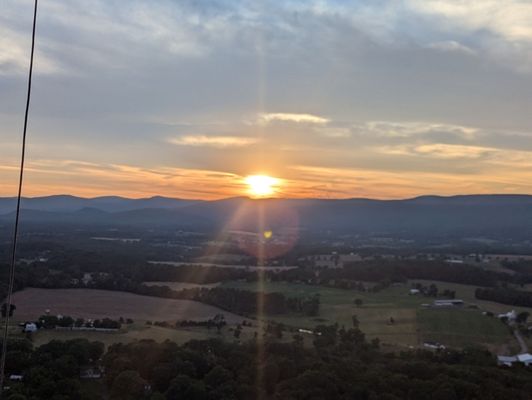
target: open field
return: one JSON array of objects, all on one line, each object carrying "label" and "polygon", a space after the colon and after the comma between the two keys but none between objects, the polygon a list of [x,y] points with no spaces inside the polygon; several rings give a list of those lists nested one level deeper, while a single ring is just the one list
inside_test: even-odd
[{"label": "open field", "polygon": [[[310,317],[297,314],[257,316],[262,319],[276,321],[298,328],[312,328],[319,324],[337,324],[347,327],[352,326],[352,316],[356,315],[360,323],[360,327],[370,339],[378,337],[384,344],[399,348],[422,345],[424,341],[437,341],[448,346],[461,347],[470,344],[485,345],[497,352],[503,352],[515,345],[515,340],[507,328],[497,319],[482,315],[482,311],[505,312],[513,308],[498,303],[476,300],[474,296],[475,286],[429,281],[415,281],[427,285],[435,283],[440,291],[447,289],[456,291],[456,297],[466,301],[466,307],[457,309],[441,309],[423,308],[420,304],[432,302],[433,298],[408,295],[411,283],[392,286],[376,293],[372,293],[282,282],[265,282],[259,283],[236,281],[220,283],[221,287],[270,292],[280,292],[290,297],[320,295],[320,316]],[[222,337],[232,340],[231,325],[241,322],[244,318],[198,302],[156,298],[126,293],[84,289],[28,289],[15,294],[14,301],[17,306],[16,320],[34,319],[48,309],[54,314],[63,314],[88,318],[117,317],[131,318],[140,322],[128,327],[126,332],[111,334],[92,332],[67,332],[45,331],[35,334],[36,343],[42,343],[53,338],[87,337],[92,340],[99,340],[107,344],[150,338],[160,341],[170,339],[181,343],[194,338],[207,338],[219,335],[202,328],[186,329],[173,329],[144,325],[141,321],[145,320],[174,322],[179,319],[206,319],[223,312],[229,324],[222,332]],[[151,282],[150,284],[170,284],[176,290],[196,285],[179,283]],[[250,338],[256,327],[244,329],[241,339]],[[357,297],[364,302],[360,308],[353,303]],[[475,304],[479,309],[468,308],[467,304]],[[285,339],[292,338],[288,332]]]},{"label": "open field", "polygon": [[194,288],[198,288],[202,287],[209,288],[215,287],[219,285],[219,283],[205,284],[201,284],[182,282],[143,282],[144,285],[149,286],[166,286],[173,290],[179,291],[180,290]]},{"label": "open field", "polygon": [[[478,286],[467,285],[452,283],[435,281],[421,280],[415,280],[412,282],[419,282],[426,286],[435,283],[440,291],[447,289],[454,290],[456,293],[456,298],[464,300],[466,303],[475,304],[481,309],[497,313],[504,313],[513,309],[517,312],[524,311],[529,311],[532,315],[532,308],[518,307],[489,301],[481,300],[475,298],[475,291]],[[519,290],[527,290],[525,287]]]},{"label": "open field", "polygon": [[435,341],[451,346],[461,347],[470,344],[477,344],[490,345],[503,343],[509,339],[510,332],[509,328],[500,322],[497,318],[484,316],[476,310],[466,309],[421,309],[417,311],[417,320],[420,333],[424,341]]},{"label": "open field", "polygon": [[14,294],[13,301],[17,308],[15,314],[15,320],[22,321],[35,319],[49,310],[52,315],[60,314],[93,319],[107,317],[116,319],[120,317],[130,318],[134,320],[173,321],[184,319],[193,319],[202,320],[212,318],[217,314],[223,313],[228,323],[241,322],[243,318],[215,307],[194,301],[184,300],[167,299],[145,296],[122,292],[87,289],[43,289],[29,288]]},{"label": "open field", "polygon": [[[476,304],[480,309],[440,309],[422,308],[420,304],[433,302],[433,298],[408,295],[410,284],[392,286],[377,293],[371,293],[348,290],[279,282],[250,283],[246,282],[224,282],[221,287],[232,287],[251,290],[263,290],[267,292],[281,292],[289,296],[307,296],[319,294],[321,303],[319,317],[308,317],[297,315],[268,317],[274,320],[295,326],[311,328],[320,323],[330,324],[336,322],[347,327],[352,325],[352,314],[357,315],[361,328],[369,338],[379,337],[382,342],[401,347],[421,345],[425,341],[437,341],[447,345],[461,347],[468,344],[481,344],[496,350],[505,348],[514,341],[510,331],[496,318],[492,318],[482,315],[482,310],[488,310],[496,313],[510,311],[513,307],[492,302],[476,300],[474,294],[475,286],[429,281],[415,281],[428,285],[435,283],[440,290],[450,289],[456,291],[456,298],[462,299],[468,304]],[[356,297],[363,301],[362,307],[356,307],[353,302]]]}]

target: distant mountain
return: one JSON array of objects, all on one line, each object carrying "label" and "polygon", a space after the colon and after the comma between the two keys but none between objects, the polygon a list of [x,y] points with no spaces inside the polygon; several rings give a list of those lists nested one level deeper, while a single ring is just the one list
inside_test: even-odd
[{"label": "distant mountain", "polygon": [[[164,227],[254,231],[267,230],[283,231],[298,230],[315,232],[362,233],[376,232],[393,235],[425,235],[495,236],[511,238],[532,237],[532,196],[522,195],[475,195],[447,197],[426,196],[403,200],[341,199],[269,199],[253,200],[245,198],[233,198],[214,201],[197,201],[165,198],[131,199],[112,197],[85,199],[69,196],[52,196],[44,198],[24,199],[22,218],[23,223],[122,225],[145,227],[166,226]],[[0,199],[0,221],[6,222],[12,219],[13,199]]]},{"label": "distant mountain", "polygon": [[[133,199],[115,196],[108,196],[92,198],[84,198],[68,195],[56,195],[43,197],[23,198],[21,203],[22,208],[42,211],[61,212],[71,212],[78,211],[85,208],[92,208],[109,212],[115,212],[126,211],[145,208],[157,208],[174,209],[199,202],[195,200],[186,200],[156,196],[148,198]],[[0,198],[0,214],[5,214],[15,210],[16,204],[16,198],[11,197]]]}]

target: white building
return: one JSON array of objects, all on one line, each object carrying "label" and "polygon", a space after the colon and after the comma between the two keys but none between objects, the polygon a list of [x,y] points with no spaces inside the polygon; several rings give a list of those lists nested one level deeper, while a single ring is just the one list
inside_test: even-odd
[{"label": "white building", "polygon": [[517,357],[518,361],[522,363],[526,366],[528,366],[532,364],[532,355],[529,353],[525,353],[521,354],[518,354]]},{"label": "white building", "polygon": [[455,307],[462,306],[464,305],[464,301],[459,299],[443,299],[441,300],[434,300],[433,305],[433,307]]},{"label": "white building", "polygon": [[34,323],[26,323],[24,327],[23,332],[27,333],[31,333],[37,331],[38,329],[36,324]]},{"label": "white building", "polygon": [[515,311],[516,310],[511,310],[511,311],[506,313],[498,314],[498,317],[499,319],[506,318],[509,320],[507,321],[515,321],[517,314]]},{"label": "white building", "polygon": [[514,364],[513,363],[517,362],[518,360],[517,356],[497,356],[497,362],[499,366],[503,366],[502,365],[510,367]]},{"label": "white building", "polygon": [[438,350],[445,350],[446,347],[443,345],[437,342],[424,342],[423,346],[427,348]]}]

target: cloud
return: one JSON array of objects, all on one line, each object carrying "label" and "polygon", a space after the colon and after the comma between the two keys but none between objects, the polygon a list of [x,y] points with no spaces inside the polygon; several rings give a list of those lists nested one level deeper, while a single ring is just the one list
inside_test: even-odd
[{"label": "cloud", "polygon": [[487,30],[493,33],[501,36],[510,41],[522,41],[532,42],[532,4],[521,0],[507,0],[503,2],[495,0],[471,1],[437,0],[432,1],[418,0],[411,0],[410,4],[416,11],[446,18],[440,22],[471,31],[476,31]]},{"label": "cloud", "polygon": [[433,157],[437,158],[452,159],[466,158],[477,159],[494,152],[496,150],[477,146],[452,145],[446,144],[428,144],[414,147],[414,152],[420,155]]},{"label": "cloud", "polygon": [[268,123],[276,121],[297,123],[318,124],[322,125],[328,123],[329,119],[315,115],[303,113],[264,113],[259,116],[259,122]]},{"label": "cloud", "polygon": [[447,40],[449,41],[445,41],[430,43],[428,47],[434,49],[445,52],[458,52],[463,53],[469,55],[475,55],[476,53],[474,50],[456,41],[452,40]]},{"label": "cloud", "polygon": [[248,146],[257,143],[259,139],[247,137],[225,136],[188,135],[187,135],[182,137],[168,139],[168,142],[176,145],[185,146],[196,146],[203,147],[201,146],[214,147],[237,147]]},{"label": "cloud", "polygon": [[478,132],[478,128],[451,124],[429,122],[413,121],[393,122],[395,121],[370,121],[362,124],[355,125],[354,129],[362,133],[369,135],[375,135],[390,138],[412,138],[422,136],[429,136],[435,134],[444,134],[469,140],[474,139]]}]

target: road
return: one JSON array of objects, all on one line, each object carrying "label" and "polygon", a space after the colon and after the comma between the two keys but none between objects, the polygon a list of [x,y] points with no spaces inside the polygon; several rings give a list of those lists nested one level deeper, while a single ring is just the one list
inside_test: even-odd
[{"label": "road", "polygon": [[528,353],[528,347],[518,329],[516,327],[513,332],[515,337],[519,344],[521,348],[520,354],[521,353]]}]

